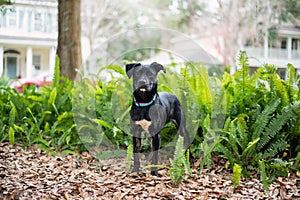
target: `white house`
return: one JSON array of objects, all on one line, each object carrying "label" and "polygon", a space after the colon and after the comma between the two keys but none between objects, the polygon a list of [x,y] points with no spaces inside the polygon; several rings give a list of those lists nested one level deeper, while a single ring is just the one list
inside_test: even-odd
[{"label": "white house", "polygon": [[57,0],[13,0],[14,5],[9,7],[9,9],[4,13],[0,13],[0,76],[3,75],[9,78],[27,78],[31,77],[54,70],[58,30],[57,25]]},{"label": "white house", "polygon": [[281,26],[276,29],[277,35],[277,39],[273,41],[269,41],[265,37],[263,47],[258,47],[248,46],[244,48],[246,50],[249,57],[249,63],[253,72],[257,66],[258,67],[265,63],[275,64],[278,68],[278,71],[277,71],[281,78],[286,78],[286,72],[287,64],[290,63],[294,65],[296,69],[297,73],[300,73],[300,27],[294,26],[288,26]]}]

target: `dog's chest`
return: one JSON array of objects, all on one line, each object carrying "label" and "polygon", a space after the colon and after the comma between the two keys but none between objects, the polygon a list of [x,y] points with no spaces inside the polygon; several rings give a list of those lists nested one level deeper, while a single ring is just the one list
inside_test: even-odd
[{"label": "dog's chest", "polygon": [[136,121],[135,120],[135,124],[141,126],[143,130],[147,133],[149,133],[149,126],[151,125],[151,121],[150,121],[143,119],[144,120]]}]

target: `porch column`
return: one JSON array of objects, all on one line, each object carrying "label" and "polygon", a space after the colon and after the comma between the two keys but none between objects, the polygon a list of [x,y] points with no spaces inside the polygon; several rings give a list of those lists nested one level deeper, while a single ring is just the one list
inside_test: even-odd
[{"label": "porch column", "polygon": [[33,66],[32,59],[33,55],[32,54],[32,47],[27,47],[26,54],[26,78],[30,78],[32,75],[33,71],[33,67],[32,64]]},{"label": "porch column", "polygon": [[2,45],[0,45],[0,76],[2,76],[3,72],[4,64],[3,59],[4,61],[4,49]]},{"label": "porch column", "polygon": [[50,47],[49,56],[49,71],[52,73],[54,73],[55,66],[56,52],[56,48],[54,47]]},{"label": "porch column", "polygon": [[288,60],[291,60],[292,50],[292,39],[293,38],[289,37],[287,39],[287,44],[288,56]]},{"label": "porch column", "polygon": [[268,33],[267,31],[264,37],[264,58],[267,59],[268,59]]}]

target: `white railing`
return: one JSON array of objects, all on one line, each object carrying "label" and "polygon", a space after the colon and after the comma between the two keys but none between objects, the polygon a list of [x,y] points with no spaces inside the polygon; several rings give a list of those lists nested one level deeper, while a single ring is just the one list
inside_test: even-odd
[{"label": "white railing", "polygon": [[283,59],[287,59],[288,57],[288,51],[287,49],[275,48],[269,48],[268,51],[268,57],[271,58]]},{"label": "white railing", "polygon": [[[269,48],[268,51],[268,58],[271,59],[288,59],[288,51],[287,49],[275,48]],[[264,58],[265,58],[264,52],[264,48],[254,47],[244,47],[244,49],[247,53],[249,57]],[[291,59],[294,60],[300,60],[300,50],[291,50]]]}]

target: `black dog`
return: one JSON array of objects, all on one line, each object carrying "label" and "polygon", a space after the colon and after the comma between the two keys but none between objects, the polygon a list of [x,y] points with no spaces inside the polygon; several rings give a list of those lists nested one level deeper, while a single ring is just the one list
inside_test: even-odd
[{"label": "black dog", "polygon": [[[190,139],[185,126],[185,117],[178,98],[174,95],[165,92],[157,93],[157,83],[158,85],[157,76],[158,72],[162,70],[166,74],[166,70],[162,65],[155,62],[149,65],[141,65],[140,63],[126,64],[126,73],[129,78],[133,77],[133,86],[134,90],[133,95],[134,97],[130,113],[131,119],[130,125],[133,136],[134,154],[134,166],[133,171],[138,173],[140,165],[139,155],[141,144],[141,132],[145,131],[150,139],[151,151],[153,153],[152,164],[157,164],[158,160],[158,151],[160,147],[160,131],[166,123],[172,121],[175,125],[184,139],[185,148],[188,148],[190,144]],[[156,166],[151,169],[151,175],[158,175]]]}]

